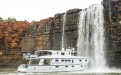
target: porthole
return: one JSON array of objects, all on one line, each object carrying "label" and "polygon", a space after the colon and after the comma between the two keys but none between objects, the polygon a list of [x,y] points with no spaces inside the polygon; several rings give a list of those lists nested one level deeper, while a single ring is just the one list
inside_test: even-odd
[{"label": "porthole", "polygon": [[57,53],[58,55],[58,52]]},{"label": "porthole", "polygon": [[67,60],[70,62],[72,60]]},{"label": "porthole", "polygon": [[83,60],[78,60],[81,62]]},{"label": "porthole", "polygon": [[87,62],[87,60],[84,61]]},{"label": "porthole", "polygon": [[83,65],[80,66],[83,67]]},{"label": "porthole", "polygon": [[60,66],[55,66],[57,68]]},{"label": "porthole", "polygon": [[74,62],[72,59],[72,64]]},{"label": "porthole", "polygon": [[61,55],[65,55],[66,54],[62,52]]},{"label": "porthole", "polygon": [[67,62],[67,60],[64,61]]},{"label": "porthole", "polygon": [[69,66],[64,66],[67,67]]},{"label": "porthole", "polygon": [[65,60],[60,60],[63,62]]},{"label": "porthole", "polygon": [[74,67],[73,65],[72,67]]},{"label": "porthole", "polygon": [[58,62],[60,60],[57,59],[54,61]]}]

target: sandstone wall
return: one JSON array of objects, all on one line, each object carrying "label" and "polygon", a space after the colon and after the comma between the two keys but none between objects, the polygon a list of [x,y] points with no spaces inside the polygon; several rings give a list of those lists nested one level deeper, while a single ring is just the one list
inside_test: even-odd
[{"label": "sandstone wall", "polygon": [[106,55],[108,56],[106,56],[107,58],[107,63],[110,67],[114,67],[121,68],[121,62],[120,64],[121,60],[121,1],[119,0],[103,0],[102,3],[104,7],[104,14],[105,24],[104,22],[105,28],[105,33],[106,41],[107,49],[106,53],[107,51]]},{"label": "sandstone wall", "polygon": [[29,25],[30,27],[30,23],[28,22],[19,21],[13,22],[2,22],[4,21],[0,22],[0,65],[15,65],[19,64],[22,59],[22,46],[19,46],[20,42],[24,39],[21,38],[24,38],[24,32],[23,32]]},{"label": "sandstone wall", "polygon": [[43,19],[39,21],[34,21],[30,23],[21,21],[11,22],[9,22],[1,23],[0,28],[0,47],[0,65],[18,65],[24,62],[22,58],[22,54],[30,52],[30,53],[34,53],[34,51],[39,49],[42,50],[42,49],[45,50],[50,49],[57,50],[61,50],[62,42],[62,37],[63,19],[63,15],[66,14],[66,19],[65,17],[66,23],[65,21],[65,26],[64,35],[65,33],[64,40],[64,47],[66,48],[70,47],[71,48],[75,48],[76,50],[77,39],[78,35],[77,30],[78,32],[78,14],[80,10],[81,9],[71,9],[64,13],[58,13],[53,16],[55,17],[51,17],[44,19]]},{"label": "sandstone wall", "polygon": [[[81,9],[71,9],[67,11],[65,12],[67,13],[58,13],[53,16],[55,17],[51,17],[38,21],[34,21],[30,23],[28,22],[23,21],[9,22],[0,22],[0,65],[18,65],[22,63],[22,62],[26,63],[27,62],[23,61],[22,56],[23,53],[27,53],[29,52],[34,53],[35,50],[41,49],[45,50],[49,49],[60,50],[62,45],[62,37],[63,19],[63,15],[66,14],[65,23],[65,27],[64,34],[65,32],[64,41],[64,47],[67,48],[69,48],[68,47],[77,49],[76,47],[78,36],[78,14]],[[105,29],[105,34],[106,40],[105,38],[106,44],[106,55],[107,63],[110,67],[114,67],[121,68],[121,27],[121,1],[119,0],[103,0],[102,3],[104,7],[104,17],[105,23],[104,21]]]}]

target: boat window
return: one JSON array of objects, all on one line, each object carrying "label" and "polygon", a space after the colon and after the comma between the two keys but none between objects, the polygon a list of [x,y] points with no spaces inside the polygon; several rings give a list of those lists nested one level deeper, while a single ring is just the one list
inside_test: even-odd
[{"label": "boat window", "polygon": [[63,62],[65,60],[60,60]]},{"label": "boat window", "polygon": [[41,51],[38,55],[38,56],[42,56],[42,55]]},{"label": "boat window", "polygon": [[57,53],[58,55],[58,52]]},{"label": "boat window", "polygon": [[78,60],[81,62],[83,60]]},{"label": "boat window", "polygon": [[87,62],[87,60],[84,61]]},{"label": "boat window", "polygon": [[64,61],[67,62],[67,60]]},{"label": "boat window", "polygon": [[83,67],[83,65],[80,66]]},{"label": "boat window", "polygon": [[73,59],[72,62],[73,64]]},{"label": "boat window", "polygon": [[61,55],[65,55],[65,53],[61,52]]},{"label": "boat window", "polygon": [[67,60],[70,62],[72,60]]},{"label": "boat window", "polygon": [[74,67],[73,65],[72,67]]},{"label": "boat window", "polygon": [[44,59],[44,63],[42,64],[46,65],[50,65],[51,64],[51,60],[53,59]]},{"label": "boat window", "polygon": [[78,54],[75,52],[73,52],[70,54],[76,56]]},{"label": "boat window", "polygon": [[69,66],[64,66],[67,67]]},{"label": "boat window", "polygon": [[76,54],[78,53],[74,53],[74,56],[78,55]]},{"label": "boat window", "polygon": [[48,52],[47,55],[52,55],[52,52]]},{"label": "boat window", "polygon": [[40,60],[41,59],[31,59],[30,64],[32,66],[38,65]]},{"label": "boat window", "polygon": [[45,51],[41,51],[38,55],[39,56],[50,55],[52,55],[52,52]]},{"label": "boat window", "polygon": [[57,59],[54,61],[58,62],[60,60]]},{"label": "boat window", "polygon": [[55,66],[57,68],[60,66]]}]

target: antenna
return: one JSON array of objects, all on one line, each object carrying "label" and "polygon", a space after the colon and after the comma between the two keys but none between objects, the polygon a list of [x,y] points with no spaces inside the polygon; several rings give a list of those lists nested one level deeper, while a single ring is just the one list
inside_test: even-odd
[{"label": "antenna", "polygon": [[62,51],[65,51],[64,47],[63,49],[62,47]]},{"label": "antenna", "polygon": [[75,48],[72,48],[72,51],[75,51]]}]

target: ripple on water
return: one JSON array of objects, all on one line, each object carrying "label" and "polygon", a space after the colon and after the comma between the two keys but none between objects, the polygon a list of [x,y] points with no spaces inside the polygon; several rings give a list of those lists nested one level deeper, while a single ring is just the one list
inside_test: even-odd
[{"label": "ripple on water", "polygon": [[[67,72],[60,72],[46,73],[19,73],[15,70],[17,69],[13,69],[9,68],[10,69],[5,70],[7,69],[0,69],[0,75],[121,75],[121,70],[119,69],[114,69],[116,68],[112,69],[99,69],[89,70],[81,71]],[[2,71],[2,72],[1,73],[1,71]]]},{"label": "ripple on water", "polygon": [[3,72],[1,73],[0,71],[0,75],[121,75],[121,72],[108,72],[110,73],[106,72],[105,73],[101,72],[103,73],[99,72],[83,72],[78,71],[74,72],[58,72],[54,73],[56,72],[52,73],[22,73],[12,72],[14,73],[10,72],[12,73]]}]

